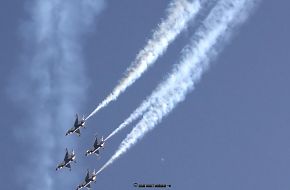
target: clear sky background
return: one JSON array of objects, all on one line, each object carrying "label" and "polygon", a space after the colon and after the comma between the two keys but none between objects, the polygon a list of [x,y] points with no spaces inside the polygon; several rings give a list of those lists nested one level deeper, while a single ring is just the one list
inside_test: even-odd
[{"label": "clear sky background", "polygon": [[[0,148],[1,152],[0,173],[1,189],[74,189],[84,178],[86,169],[99,169],[115,151],[121,141],[134,125],[129,127],[108,141],[98,160],[93,156],[86,158],[84,154],[86,149],[92,146],[95,134],[106,136],[124,120],[171,70],[173,64],[178,63],[180,51],[189,40],[189,36],[195,31],[194,26],[183,32],[151,69],[147,72],[115,102],[99,112],[87,122],[87,129],[83,130],[82,136],[64,136],[66,130],[72,126],[75,112],[88,114],[108,95],[145,43],[150,38],[152,31],[166,14],[165,10],[169,2],[164,0],[113,1],[109,0],[101,5],[90,26],[84,29],[77,39],[79,57],[68,64],[74,64],[73,69],[54,60],[42,61],[38,63],[50,66],[40,68],[49,70],[49,85],[54,86],[52,93],[39,95],[38,88],[44,83],[38,83],[44,76],[33,78],[27,76],[27,70],[38,73],[37,61],[32,61],[33,53],[42,52],[42,48],[29,44],[24,39],[23,26],[31,20],[31,9],[34,5],[34,1],[13,0],[0,3],[0,50],[1,119]],[[285,190],[290,188],[290,116],[290,87],[290,45],[289,1],[285,0],[272,1],[263,0],[244,25],[239,28],[232,39],[204,75],[194,91],[150,133],[116,162],[101,173],[93,185],[93,189],[134,189],[132,183],[164,183],[173,185],[171,189],[228,190],[241,190],[274,189]],[[55,173],[55,166],[63,159],[66,147],[76,149],[78,164],[72,164],[72,171],[64,170]],[[64,67],[65,77],[59,77],[62,73],[54,74],[58,67]],[[25,36],[34,40],[34,32],[26,31]],[[62,93],[62,87],[70,88],[70,83],[79,84]],[[66,102],[64,108],[59,107],[62,101]],[[41,100],[40,95],[49,96]],[[78,15],[70,18],[78,20]],[[50,43],[59,43],[56,39]],[[197,24],[203,20],[197,19]],[[42,178],[49,179],[49,183]]]}]

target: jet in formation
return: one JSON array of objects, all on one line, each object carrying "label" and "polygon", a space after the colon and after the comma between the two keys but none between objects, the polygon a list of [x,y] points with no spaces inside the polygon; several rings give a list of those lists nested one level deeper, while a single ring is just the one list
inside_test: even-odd
[{"label": "jet in formation", "polygon": [[76,164],[75,158],[76,160],[76,156],[73,149],[71,153],[68,152],[68,149],[66,149],[66,153],[65,156],[64,161],[59,164],[56,169],[56,170],[63,169],[61,168],[66,167],[70,169],[71,171],[71,166],[70,164],[73,160]]},{"label": "jet in formation", "polygon": [[74,126],[70,129],[67,131],[66,136],[70,134],[75,133],[79,136],[80,136],[80,129],[84,127],[85,127],[85,120],[84,115],[81,120],[80,122],[78,119],[78,114],[76,114],[76,118],[74,124]]},{"label": "jet in formation", "polygon": [[100,142],[98,142],[97,136],[96,138],[93,146],[93,148],[92,148],[88,150],[87,150],[85,155],[87,156],[91,154],[96,154],[98,157],[99,153],[99,149],[101,148],[104,148],[105,141],[104,141],[103,137],[102,137]]},{"label": "jet in formation", "polygon": [[79,185],[78,186],[76,190],[83,189],[81,188],[87,187],[85,188],[89,189],[91,188],[91,184],[92,182],[96,182],[96,175],[97,175],[95,171],[95,170],[90,174],[89,170],[88,169],[87,174],[84,181]]}]

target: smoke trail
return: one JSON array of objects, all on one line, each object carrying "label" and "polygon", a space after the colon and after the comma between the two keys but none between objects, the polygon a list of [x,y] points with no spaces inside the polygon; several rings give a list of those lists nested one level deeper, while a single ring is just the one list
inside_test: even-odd
[{"label": "smoke trail", "polygon": [[187,22],[193,18],[198,12],[200,8],[200,4],[199,0],[194,0],[194,2],[188,2],[185,0],[176,0],[172,3],[171,3],[167,11],[168,12],[168,16],[158,27],[154,32],[152,38],[148,41],[146,45],[138,54],[132,65],[128,68],[125,76],[113,90],[97,107],[86,119],[87,120],[92,116],[98,111],[112,101],[117,99],[118,96],[123,92],[141,76],[157,59],[160,56],[165,52],[168,46],[181,32],[186,26]]},{"label": "smoke trail", "polygon": [[[153,129],[162,119],[165,116],[180,102],[184,100],[187,93],[193,89],[195,84],[200,80],[202,74],[208,67],[209,61],[213,59],[225,44],[231,33],[236,26],[245,20],[249,12],[255,3],[250,0],[223,0],[216,5],[204,22],[203,26],[193,38],[191,44],[184,49],[180,64],[174,68],[173,73],[163,82],[159,86],[150,97],[158,96],[156,103],[151,105],[149,109],[143,116],[143,117],[132,131],[127,136],[122,142],[115,154],[103,165],[97,173],[99,173],[112,163],[123,154],[149,131]],[[171,88],[167,88],[167,93],[162,92],[163,86],[168,86]],[[157,95],[161,93],[161,97]]]},{"label": "smoke trail", "polygon": [[126,127],[131,123],[137,119],[149,108],[152,103],[153,102],[148,101],[144,101],[128,118],[120,125],[111,133],[105,138],[105,142],[106,141],[112,137],[120,131]]},{"label": "smoke trail", "polygon": [[58,189],[68,189],[67,185],[72,186],[65,180],[58,180],[54,170],[56,163],[53,158],[57,155],[57,160],[64,155],[64,131],[72,124],[75,111],[80,108],[86,89],[86,85],[81,46],[83,42],[82,38],[91,28],[94,23],[95,18],[100,12],[104,4],[103,0],[58,0],[42,1],[36,0],[29,3],[29,16],[21,28],[21,34],[23,38],[25,49],[22,58],[20,68],[17,70],[9,89],[10,94],[19,106],[23,106],[25,118],[25,122],[20,124],[23,128],[17,128],[16,134],[17,140],[21,140],[21,144],[25,145],[25,151],[17,170],[18,176],[16,176],[17,184],[21,184],[21,189],[27,189],[32,190],[41,188],[45,190]]}]

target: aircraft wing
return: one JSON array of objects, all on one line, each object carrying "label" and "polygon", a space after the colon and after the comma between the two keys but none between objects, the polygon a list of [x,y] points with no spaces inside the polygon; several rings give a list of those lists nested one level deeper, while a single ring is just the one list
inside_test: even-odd
[{"label": "aircraft wing", "polygon": [[70,163],[65,166],[70,169],[71,169],[71,167]]},{"label": "aircraft wing", "polygon": [[89,175],[89,169],[87,172],[86,178],[85,176],[85,181],[88,181],[90,176]]},{"label": "aircraft wing", "polygon": [[74,132],[78,134],[79,137],[80,135],[80,129],[78,129]]},{"label": "aircraft wing", "polygon": [[98,148],[98,142],[97,137],[96,139],[93,146],[95,147],[93,148]]},{"label": "aircraft wing", "polygon": [[68,149],[66,147],[66,152],[64,160],[68,159],[69,153],[68,154]]},{"label": "aircraft wing", "polygon": [[77,126],[78,124],[78,114],[76,114],[76,118],[74,124],[74,126]]}]

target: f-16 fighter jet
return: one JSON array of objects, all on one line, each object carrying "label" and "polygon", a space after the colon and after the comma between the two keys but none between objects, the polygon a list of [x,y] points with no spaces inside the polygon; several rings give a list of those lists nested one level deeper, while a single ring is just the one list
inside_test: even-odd
[{"label": "f-16 fighter jet", "polygon": [[83,127],[85,127],[85,121],[87,121],[83,118],[85,117],[83,116],[81,121],[79,123],[78,118],[78,114],[76,114],[76,118],[74,124],[74,126],[72,128],[67,131],[66,136],[70,134],[75,133],[79,136],[80,136],[80,129]]},{"label": "f-16 fighter jet", "polygon": [[84,181],[79,185],[78,186],[76,190],[78,190],[85,187],[88,189],[92,188],[91,187],[91,185],[89,185],[93,182],[96,182],[96,174],[95,170],[90,174],[89,170],[88,169],[87,174]]},{"label": "f-16 fighter jet", "polygon": [[66,149],[66,153],[65,156],[64,161],[59,164],[56,169],[56,170],[63,169],[61,168],[66,167],[70,169],[71,171],[71,166],[70,164],[73,160],[76,164],[75,158],[76,160],[76,157],[73,149],[71,154],[70,152],[69,154],[68,149]]},{"label": "f-16 fighter jet", "polygon": [[92,148],[88,150],[87,150],[85,155],[87,156],[91,154],[96,154],[98,157],[99,153],[99,149],[101,148],[104,148],[104,144],[105,142],[103,138],[104,137],[102,137],[100,142],[98,143],[97,137],[96,137],[93,147],[94,148]]}]

